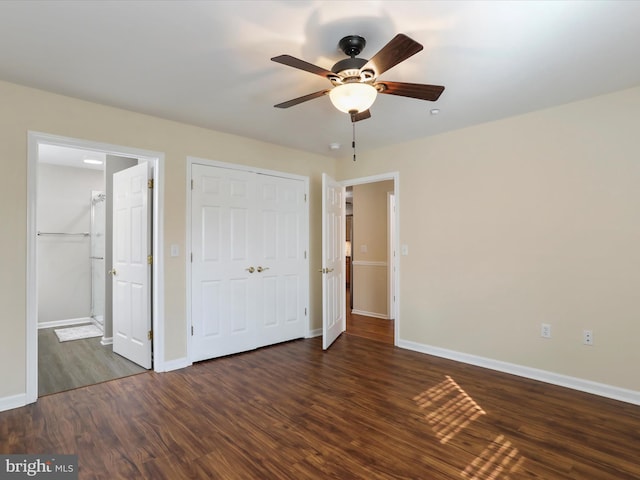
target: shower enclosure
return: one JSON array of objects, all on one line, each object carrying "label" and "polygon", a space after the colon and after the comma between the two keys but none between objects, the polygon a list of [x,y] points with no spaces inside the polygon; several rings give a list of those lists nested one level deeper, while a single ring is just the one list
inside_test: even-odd
[{"label": "shower enclosure", "polygon": [[96,325],[103,328],[104,322],[105,296],[105,206],[106,196],[104,192],[92,191],[91,198],[91,248],[90,252],[91,272],[91,317]]}]

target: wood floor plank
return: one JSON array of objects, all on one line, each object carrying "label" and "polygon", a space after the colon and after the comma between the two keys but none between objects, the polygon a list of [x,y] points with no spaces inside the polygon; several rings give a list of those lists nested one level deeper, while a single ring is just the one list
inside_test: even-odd
[{"label": "wood floor plank", "polygon": [[297,479],[364,479],[493,480],[540,479],[557,480],[640,479],[640,407],[401,349],[382,342],[353,335],[342,335],[327,352],[322,351],[320,339],[300,340],[201,363],[179,371],[160,374],[146,373],[43,397],[34,405],[0,413],[0,453],[78,453],[80,479]]},{"label": "wood floor plank", "polygon": [[346,332],[347,334],[378,341],[393,345],[394,343],[394,320],[390,320],[371,317],[351,313],[350,309],[347,309],[346,320]]},{"label": "wood floor plank", "polygon": [[102,345],[99,337],[63,342],[58,340],[53,328],[38,330],[38,395],[42,396],[140,373],[146,370],[125,358],[112,352],[112,345]]}]

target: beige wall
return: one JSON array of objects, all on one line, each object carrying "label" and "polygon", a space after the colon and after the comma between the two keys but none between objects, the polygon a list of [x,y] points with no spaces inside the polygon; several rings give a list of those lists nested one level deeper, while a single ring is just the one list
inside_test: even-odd
[{"label": "beige wall", "polygon": [[352,249],[353,271],[353,309],[358,313],[383,317],[387,317],[388,311],[388,273],[387,194],[394,189],[393,181],[383,181],[353,186],[353,236]]},{"label": "beige wall", "polygon": [[[161,152],[165,153],[165,170],[164,235],[165,245],[178,244],[183,255],[176,258],[165,252],[165,353],[167,361],[184,357],[186,353],[186,294],[185,263],[186,157],[191,156],[252,166],[310,177],[310,272],[316,272],[321,266],[321,172],[335,174],[335,163],[333,159],[161,119],[73,99],[0,81],[0,225],[0,307],[0,399],[24,394],[26,370],[26,288],[27,131],[33,131]],[[310,315],[313,328],[321,328],[321,276],[310,273]]]},{"label": "beige wall", "polygon": [[[0,399],[25,393],[26,171],[28,130],[165,152],[165,245],[178,244],[185,253],[186,159],[188,155],[310,176],[310,275],[312,328],[319,328],[321,315],[320,254],[321,197],[320,174],[324,171],[344,179],[399,171],[400,243],[409,246],[409,256],[400,256],[400,339],[639,391],[640,379],[636,372],[640,359],[640,301],[640,214],[640,136],[637,132],[640,92],[637,88],[379,150],[360,153],[357,162],[333,160],[251,140],[0,82],[0,262]],[[165,256],[166,360],[178,359],[185,355],[185,258]],[[582,329],[593,329],[595,346],[581,345]],[[551,323],[553,338],[540,339],[540,323]]]},{"label": "beige wall", "polygon": [[[399,171],[400,244],[409,245],[409,256],[400,256],[400,338],[408,341],[640,391],[640,300],[640,137],[638,129],[640,87],[608,95],[361,154],[356,162],[341,161],[337,178],[347,179],[393,171]],[[582,329],[593,329],[595,346],[582,346]],[[540,338],[540,327],[543,322],[552,324],[552,339]]]}]

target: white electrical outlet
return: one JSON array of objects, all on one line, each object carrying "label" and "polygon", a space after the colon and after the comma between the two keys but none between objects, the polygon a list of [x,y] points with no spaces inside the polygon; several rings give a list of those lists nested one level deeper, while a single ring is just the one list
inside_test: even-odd
[{"label": "white electrical outlet", "polygon": [[543,323],[541,326],[541,336],[544,338],[551,338],[551,326],[552,325]]},{"label": "white electrical outlet", "polygon": [[583,330],[583,344],[586,345],[592,346],[593,344],[593,331],[591,330]]}]

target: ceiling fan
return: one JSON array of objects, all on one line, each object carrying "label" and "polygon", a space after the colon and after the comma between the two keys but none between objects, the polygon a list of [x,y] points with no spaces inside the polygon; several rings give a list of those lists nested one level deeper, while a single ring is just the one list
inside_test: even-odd
[{"label": "ceiling fan", "polygon": [[328,94],[333,104],[337,109],[350,115],[352,123],[371,117],[370,108],[378,93],[395,95],[431,101],[436,101],[444,90],[443,86],[377,80],[381,74],[422,50],[422,45],[403,34],[398,34],[369,60],[357,57],[365,47],[366,41],[363,37],[355,35],[346,36],[340,40],[339,47],[349,58],[338,61],[330,71],[289,55],[282,55],[271,58],[272,61],[303,70],[327,78],[334,87],[322,90],[275,105],[276,108],[288,108]]}]

